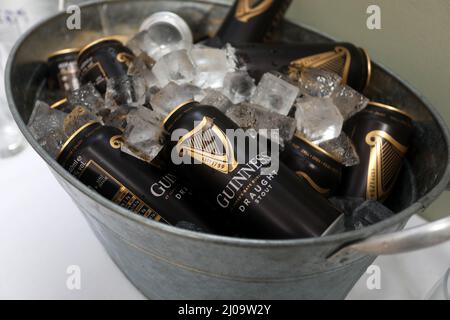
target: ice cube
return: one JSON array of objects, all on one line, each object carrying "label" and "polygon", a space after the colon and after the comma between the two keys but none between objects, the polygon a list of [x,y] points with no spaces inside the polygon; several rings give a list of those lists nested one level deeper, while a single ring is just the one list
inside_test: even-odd
[{"label": "ice cube", "polygon": [[331,203],[339,209],[343,211],[346,215],[351,216],[355,209],[365,202],[365,198],[345,197],[333,197],[329,199]]},{"label": "ice cube", "polygon": [[194,100],[195,95],[198,94],[197,87],[190,85],[178,85],[175,83],[171,82],[163,88],[157,93],[152,96],[150,101],[153,109],[163,114],[168,114],[175,108],[181,104],[186,102],[190,100]]},{"label": "ice cube", "polygon": [[81,106],[86,108],[90,113],[97,114],[102,111],[105,107],[105,102],[101,95],[97,90],[92,83],[88,83],[80,87],[80,89],[73,91],[67,96],[68,102],[71,106]]},{"label": "ice cube", "polygon": [[[128,46],[136,53],[143,51],[156,60],[169,53],[177,50],[186,49],[190,49],[192,46],[192,36],[188,27],[184,21],[181,22],[186,26],[180,25],[180,21],[174,21],[173,18],[167,15],[173,15],[173,13],[160,12],[155,15],[166,15],[157,18],[161,21],[153,21],[146,25],[144,30],[138,33],[128,42]],[[179,16],[178,19],[182,20]]]},{"label": "ice cube", "polygon": [[139,107],[132,110],[128,113],[127,117],[127,121],[129,121],[131,125],[138,122],[139,123],[142,121],[146,122],[154,126],[160,126],[162,121],[163,121],[165,116],[162,114],[144,107]]},{"label": "ice cube", "polygon": [[352,88],[348,86],[341,86],[334,92],[332,96],[334,103],[337,107],[343,116],[345,121],[348,119],[358,112],[359,112],[365,108],[369,102],[367,98]]},{"label": "ice cube", "polygon": [[192,94],[194,100],[196,101],[200,101],[205,98],[206,94],[207,94],[206,91],[194,85],[190,84],[184,84],[179,86],[181,91],[184,92]]},{"label": "ice cube", "polygon": [[195,70],[195,77],[193,84],[202,88],[219,88],[223,86],[224,80],[226,74],[235,70],[235,66],[234,61],[230,60],[228,50],[217,49],[206,47],[197,46],[191,50],[190,54]]},{"label": "ice cube", "polygon": [[[236,54],[236,49],[229,43],[227,43],[223,49],[221,49],[225,51],[227,59],[227,63],[232,70],[237,70],[238,68],[238,58]],[[245,71],[245,66],[244,67],[243,65],[242,70]]]},{"label": "ice cube", "polygon": [[107,80],[107,86],[105,96],[105,103],[110,109],[114,110],[117,106],[124,105],[129,105],[140,106],[145,103],[145,98],[146,88],[144,79],[138,76],[125,76],[118,78],[111,78]]},{"label": "ice cube", "polygon": [[35,105],[28,123],[28,127],[32,135],[45,150],[55,159],[62,144],[66,141],[67,137],[64,133],[63,128],[64,118],[68,115],[65,113],[55,109],[50,109],[48,104],[38,100]]},{"label": "ice cube", "polygon": [[396,214],[393,212],[378,201],[368,200],[370,201],[366,201],[355,209],[352,215],[347,217],[346,222],[346,227],[351,230],[356,229],[361,229],[368,226],[375,224],[391,217]]},{"label": "ice cube", "polygon": [[342,132],[337,138],[320,143],[319,146],[336,157],[343,165],[348,167],[358,165],[360,161],[360,159],[356,151],[354,144],[346,134]]},{"label": "ice cube", "polygon": [[327,230],[322,236],[335,234],[342,233],[347,231],[354,230],[354,226],[349,226],[349,220],[351,220],[352,215],[355,209],[364,203],[365,199],[361,198],[343,197],[333,197],[328,200],[338,209],[345,213],[339,217]]},{"label": "ice cube", "polygon": [[300,91],[299,88],[282,79],[271,73],[265,73],[263,76],[250,100],[251,103],[263,106],[269,110],[283,115],[287,115],[294,104],[297,97]]},{"label": "ice cube", "polygon": [[128,70],[128,75],[138,77],[144,79],[146,88],[149,88],[155,86],[159,86],[159,83],[152,71],[152,67],[154,66],[155,62],[152,58],[150,58],[147,54],[143,52],[134,59],[130,66]]},{"label": "ice cube", "polygon": [[296,126],[295,119],[272,112],[260,106],[247,103],[241,103],[241,104],[233,106],[227,110],[226,115],[240,127],[244,129],[250,129],[261,130],[265,129],[270,130],[278,129],[279,133],[280,143],[291,140],[295,132]]},{"label": "ice cube", "polygon": [[126,44],[126,47],[130,49],[134,54],[136,56],[141,55],[139,54],[144,53],[148,54],[147,50],[151,52],[151,45],[153,44],[146,42],[147,36],[148,36],[146,31],[145,30],[135,34],[132,38],[130,38]]},{"label": "ice cube", "polygon": [[344,119],[331,98],[302,97],[298,99],[296,103],[296,109],[295,116],[297,123],[297,130],[305,136],[309,140],[314,143],[318,144],[322,142],[336,138],[341,134]]},{"label": "ice cube", "polygon": [[220,111],[224,112],[233,105],[231,101],[224,95],[220,92],[216,90],[212,89],[207,89],[206,92],[206,96],[199,102],[203,105],[208,105],[213,106],[220,110]]},{"label": "ice cube", "polygon": [[121,105],[116,108],[102,118],[105,125],[117,128],[123,130],[124,130],[127,124],[127,117],[128,115],[131,111],[136,109],[136,107],[127,105]]},{"label": "ice cube", "polygon": [[99,121],[98,117],[88,111],[85,107],[81,106],[77,106],[64,118],[63,128],[65,135],[69,136],[84,125],[90,122],[95,121]]},{"label": "ice cube", "polygon": [[173,51],[185,49],[179,41],[175,43],[171,43],[173,39],[169,37],[166,42],[159,43],[155,41],[154,37],[159,35],[155,35],[154,33],[147,30],[143,30],[138,33],[132,38],[127,42],[127,47],[131,49],[135,55],[139,55],[140,53],[145,52],[149,56],[156,60],[160,59],[163,56]]},{"label": "ice cube", "polygon": [[299,85],[301,92],[310,96],[317,97],[330,97],[337,88],[339,88],[342,81],[341,77],[334,73],[319,69],[306,68],[302,70],[301,75],[299,79]]},{"label": "ice cube", "polygon": [[248,75],[247,71],[238,71],[231,73],[227,73],[224,79],[223,87],[222,92],[226,96],[235,104],[242,103],[240,102],[248,101],[254,92],[256,88],[254,79]]},{"label": "ice cube", "polygon": [[143,161],[150,163],[155,159],[163,148],[161,144],[157,142],[149,140],[150,141],[145,141],[137,143],[133,145],[126,142],[121,144],[121,151]]},{"label": "ice cube", "polygon": [[127,117],[127,125],[123,136],[124,140],[121,150],[126,153],[131,155],[144,161],[151,162],[158,154],[162,148],[161,140],[162,134],[162,130],[160,124],[162,120],[162,115],[154,111],[141,107],[129,113]]},{"label": "ice cube", "polygon": [[194,66],[188,53],[186,50],[178,50],[165,55],[157,61],[152,70],[161,87],[165,86],[170,82],[174,82],[178,84],[182,84],[187,83],[193,80],[195,75]]}]

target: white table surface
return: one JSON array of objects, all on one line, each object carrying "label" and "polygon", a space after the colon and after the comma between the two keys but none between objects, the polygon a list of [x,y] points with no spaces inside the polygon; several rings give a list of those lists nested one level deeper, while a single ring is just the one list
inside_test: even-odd
[{"label": "white table surface", "polygon": [[[0,298],[7,299],[145,299],[124,276],[108,256],[71,199],[58,184],[44,162],[31,147],[27,147],[20,155],[7,159],[0,159],[0,196]],[[450,243],[407,254],[377,258],[374,264],[381,268],[381,290],[369,290],[366,285],[367,273],[362,277],[349,295],[348,299],[422,299],[445,272],[450,265]],[[69,290],[66,285],[68,276],[67,268],[72,265],[80,266],[81,273],[81,290]],[[413,217],[408,226],[424,223],[420,217]]]}]

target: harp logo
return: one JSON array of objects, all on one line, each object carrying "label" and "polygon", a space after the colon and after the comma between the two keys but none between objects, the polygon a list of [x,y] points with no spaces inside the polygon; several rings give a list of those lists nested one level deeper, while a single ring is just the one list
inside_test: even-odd
[{"label": "harp logo", "polygon": [[211,118],[207,117],[203,117],[202,121],[192,130],[183,136],[178,142],[176,146],[176,150],[180,156],[187,155],[203,164],[223,173],[229,173],[235,170],[238,165],[235,157],[233,148],[227,136],[220,128],[216,126]]},{"label": "harp logo", "polygon": [[368,133],[365,140],[370,147],[370,151],[367,180],[366,198],[369,200],[383,200],[392,188],[398,175],[399,168],[402,162],[402,158],[409,148],[401,144],[390,135],[383,131],[376,130]]},{"label": "harp logo", "polygon": [[251,19],[267,11],[270,7],[273,4],[274,0],[238,0],[237,7],[235,15],[236,19],[244,23],[246,23]]},{"label": "harp logo", "polygon": [[342,84],[346,84],[347,82],[350,69],[351,59],[351,55],[348,49],[343,47],[338,46],[332,51],[325,52],[314,55],[296,60],[291,62],[289,70],[290,77],[297,80],[301,77],[301,73],[304,68],[315,68],[336,73],[342,77]]}]

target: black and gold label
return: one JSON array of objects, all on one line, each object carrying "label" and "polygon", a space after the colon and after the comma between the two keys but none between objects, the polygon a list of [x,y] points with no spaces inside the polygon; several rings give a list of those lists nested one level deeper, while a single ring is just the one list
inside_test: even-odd
[{"label": "black and gold label", "polygon": [[48,87],[52,90],[57,89],[62,91],[66,93],[75,90],[79,89],[80,85],[79,76],[79,70],[77,60],[79,49],[73,48],[59,50],[50,55],[47,62],[48,68]]},{"label": "black and gold label", "polygon": [[289,73],[292,78],[298,80],[300,77],[301,71],[305,68],[316,68],[332,72],[337,74],[341,76],[343,84],[347,84],[349,73],[350,72],[351,56],[350,52],[346,47],[337,46],[333,51],[329,51],[306,57],[296,60],[291,62],[289,70]]},{"label": "black and gold label", "polygon": [[[295,174],[276,158],[277,154],[272,154],[272,148],[262,147],[258,136],[247,136],[245,143],[237,143],[238,137],[232,139],[230,133],[241,129],[218,109],[212,106],[191,102],[176,110],[164,123],[168,144],[166,150],[169,157],[173,155],[173,151],[187,154],[190,158],[184,160],[199,159],[201,165],[185,161],[178,163],[172,157],[173,169],[205,198],[204,202],[216,204],[216,211],[213,215],[221,224],[229,225],[242,237],[273,238],[298,238],[304,236],[321,235],[340,214],[318,193],[311,188],[303,179],[299,179]],[[188,132],[180,139],[173,139],[179,129]],[[258,150],[252,150],[251,146],[259,146]],[[234,157],[238,155],[239,163]]]},{"label": "black and gold label", "polygon": [[214,169],[223,173],[229,173],[235,170],[239,163],[236,161],[233,148],[225,133],[216,125],[214,123],[212,119],[204,116],[201,122],[179,140],[176,146],[176,150],[180,155],[187,154],[192,158]]},{"label": "black and gold label", "polygon": [[100,93],[104,94],[106,90],[106,81],[110,78],[117,78],[126,76],[128,69],[134,58],[133,52],[116,39],[108,38],[104,38],[93,42],[81,50],[78,59],[78,64],[80,67],[80,79],[83,84],[90,82],[92,82]]},{"label": "black and gold label", "polygon": [[71,173],[81,181],[115,203],[133,212],[145,217],[168,224],[160,215],[141,199],[137,196],[99,165],[96,161],[92,160],[85,162],[82,157],[78,156],[68,168],[69,172]]},{"label": "black and gold label", "polygon": [[91,82],[97,87],[101,86],[106,88],[106,82],[108,77],[102,64],[98,61],[93,61],[92,59],[88,59],[82,64],[80,69],[81,75],[83,82]]},{"label": "black and gold label", "polygon": [[298,171],[296,172],[297,176],[304,178],[308,183],[309,183],[312,188],[318,192],[323,195],[327,195],[330,193],[331,189],[329,188],[324,188],[320,186],[315,182],[313,178],[309,176],[306,172],[302,171]]},{"label": "black and gold label", "polygon": [[394,107],[371,101],[365,109],[350,119],[344,126],[344,130],[353,142],[360,159],[360,164],[346,169],[341,189],[343,195],[364,198],[370,200],[385,201],[393,191],[405,157],[414,134],[413,120],[403,111]]},{"label": "black and gold label", "polygon": [[313,144],[297,134],[287,146],[281,154],[283,161],[291,170],[295,172],[297,176],[303,179],[316,191],[326,197],[332,196],[337,190],[342,174],[342,164],[330,154],[321,148]]},{"label": "black and gold label", "polygon": [[390,135],[384,131],[379,130],[375,130],[368,133],[365,140],[370,147],[370,151],[368,167],[367,182],[367,187],[366,198],[369,200],[385,199],[393,186],[402,163],[402,160],[408,149],[408,148],[397,141]]},{"label": "black and gold label", "polygon": [[238,0],[235,14],[235,18],[243,23],[247,23],[251,19],[255,17],[260,15],[268,10],[274,2],[274,0]]}]

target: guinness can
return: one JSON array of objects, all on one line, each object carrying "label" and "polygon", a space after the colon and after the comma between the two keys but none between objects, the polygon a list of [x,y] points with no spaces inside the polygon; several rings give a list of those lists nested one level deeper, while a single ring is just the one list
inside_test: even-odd
[{"label": "guinness can", "polygon": [[271,33],[281,21],[292,0],[261,0],[257,1],[251,0],[237,0],[230,11],[216,35],[216,41],[219,46],[228,43],[234,44],[252,42],[261,42],[271,37]]},{"label": "guinness can", "polygon": [[291,141],[285,148],[281,155],[283,162],[300,177],[306,180],[313,189],[324,196],[329,197],[335,194],[341,181],[342,170],[343,166],[334,156],[325,150],[314,144],[297,134],[296,134]]},{"label": "guinness can", "polygon": [[[260,169],[270,167],[273,163],[270,151],[260,150],[251,155],[248,147],[250,140],[245,143],[231,143],[231,139],[224,133],[228,129],[239,129],[237,125],[216,108],[190,101],[176,108],[164,121],[164,127],[168,134],[183,132],[181,137],[176,137],[174,142],[169,136],[166,150],[170,150],[174,154],[192,161],[184,161],[180,164],[174,165],[174,169],[185,181],[190,182],[194,190],[214,202],[222,214],[216,218],[222,219],[224,224],[232,225],[241,236],[264,239],[282,239],[321,236],[341,213],[303,180],[299,178],[280,161],[278,169],[271,169],[265,176]],[[245,154],[245,160],[241,164],[237,160],[237,154]],[[248,135],[246,139],[258,139]]]},{"label": "guinness can", "polygon": [[303,69],[306,68],[317,68],[336,73],[342,78],[342,84],[348,85],[356,90],[361,92],[369,85],[372,71],[371,60],[366,50],[357,47],[349,43],[308,44],[279,44],[275,45],[269,44],[241,44],[236,46],[236,54],[240,62],[246,66],[249,74],[259,80],[264,73],[275,70],[284,73],[288,73],[293,80],[298,80]]},{"label": "guinness can", "polygon": [[342,189],[345,196],[360,197],[370,200],[384,201],[388,196],[394,185],[403,163],[403,159],[408,149],[413,132],[412,120],[410,116],[401,110],[385,104],[374,102],[370,102],[366,109],[360,112],[346,123],[344,129],[353,142],[360,157],[360,164],[344,170],[344,176]]},{"label": "guinness can", "polygon": [[102,95],[106,92],[106,83],[107,79],[112,78],[126,76],[130,64],[134,58],[132,51],[126,47],[115,37],[106,37],[97,40],[87,45],[80,50],[78,57],[78,64],[80,68],[80,73],[81,83],[85,84],[91,81]]},{"label": "guinness can", "polygon": [[189,189],[180,184],[176,176],[121,152],[122,131],[113,127],[103,126],[97,122],[90,122],[78,129],[62,146],[57,160],[61,165],[82,182],[113,202],[140,215],[166,224],[185,227],[190,226],[197,230],[216,233],[221,232],[207,219],[213,215],[206,205],[195,199]]},{"label": "guinness can", "polygon": [[51,90],[59,90],[66,93],[80,88],[79,74],[79,70],[77,60],[79,49],[72,48],[70,49],[65,49],[57,51],[51,54],[48,58],[47,64],[48,66],[48,88]]}]

